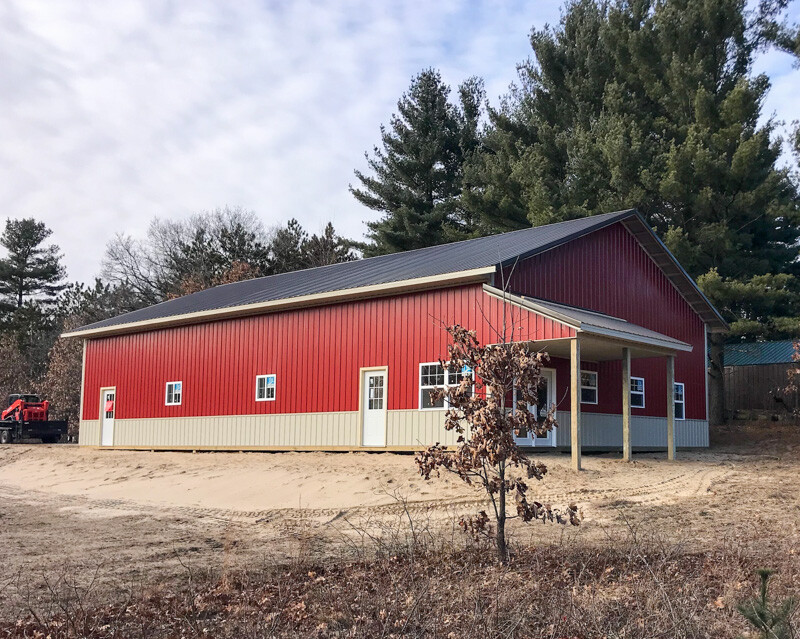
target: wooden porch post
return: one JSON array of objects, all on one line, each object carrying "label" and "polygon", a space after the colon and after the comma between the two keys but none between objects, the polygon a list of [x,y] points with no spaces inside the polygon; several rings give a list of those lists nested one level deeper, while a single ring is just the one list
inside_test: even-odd
[{"label": "wooden porch post", "polygon": [[631,415],[630,393],[631,367],[630,349],[627,347],[623,347],[622,352],[622,426],[623,448],[623,461],[630,461],[632,452],[631,443],[631,431],[630,427]]},{"label": "wooden porch post", "polygon": [[667,358],[667,455],[669,460],[675,460],[675,440],[674,429],[675,425],[674,414],[674,375],[675,355],[668,355]]},{"label": "wooden porch post", "polygon": [[572,467],[574,471],[581,471],[581,429],[580,406],[580,342],[577,336],[570,341],[570,393],[571,397],[570,414],[571,452]]}]

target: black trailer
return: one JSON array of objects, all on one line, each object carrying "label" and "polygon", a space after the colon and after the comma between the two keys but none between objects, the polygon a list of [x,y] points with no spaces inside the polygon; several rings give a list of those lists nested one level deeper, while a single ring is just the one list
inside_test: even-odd
[{"label": "black trailer", "polygon": [[24,440],[38,439],[45,443],[54,443],[66,438],[68,431],[68,421],[32,421],[28,422],[14,421],[0,421],[0,444],[7,444]]}]

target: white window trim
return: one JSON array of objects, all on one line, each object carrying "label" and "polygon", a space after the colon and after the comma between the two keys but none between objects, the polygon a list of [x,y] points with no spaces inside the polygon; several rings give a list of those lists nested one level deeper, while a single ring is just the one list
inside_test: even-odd
[{"label": "white window trim", "polygon": [[[262,375],[257,375],[255,385],[255,401],[259,402],[268,401],[275,401],[277,394],[277,374],[264,374]],[[275,381],[272,387],[274,392],[271,398],[266,396],[262,398],[258,398],[258,387],[260,379],[265,379],[265,395],[269,386],[266,381],[267,377],[274,377]]]},{"label": "white window trim", "polygon": [[[427,411],[446,410],[447,406],[447,403],[445,399],[445,405],[441,407],[423,407],[423,393],[441,387],[435,386],[422,386],[422,368],[425,366],[440,366],[440,362],[436,361],[437,362],[423,362],[419,364],[417,379],[418,389],[419,387],[418,400],[418,409],[421,411]],[[443,388],[447,388],[447,372],[445,368],[444,377],[445,382]]]},{"label": "white window trim", "polygon": [[[177,380],[175,381],[171,381],[166,383],[165,388],[165,406],[177,406],[182,405],[183,385],[181,380]],[[180,401],[176,402],[175,401],[171,402],[168,401],[169,391],[169,385],[181,384],[180,395]],[[173,389],[173,399],[175,395],[174,388]]]},{"label": "white window trim", "polygon": [[[631,402],[631,409],[645,409],[646,397],[645,390],[646,392],[645,378],[639,377],[631,376],[631,381],[636,380],[640,380],[642,383],[642,389],[641,393],[630,390]],[[635,395],[642,395],[642,402],[641,406],[636,406],[633,404],[632,397]]]},{"label": "white window trim", "polygon": [[[446,389],[456,384],[449,384],[449,372],[446,363],[444,367],[444,376],[445,382],[443,386],[422,386],[421,382],[422,370],[422,366],[441,366],[440,362],[435,362],[424,362],[419,364],[417,380],[419,390],[418,397],[418,410],[423,411],[440,411],[449,409],[449,401],[445,398],[443,407],[423,407],[423,392],[432,390],[438,388]],[[474,393],[474,374],[473,376],[472,392]]]},{"label": "white window trim", "polygon": [[[599,403],[599,378],[598,371],[584,370],[580,370],[581,375],[585,373],[595,376],[596,384],[595,386],[584,386],[581,378],[581,383],[580,387],[581,393],[581,404],[596,405]],[[595,394],[595,401],[584,401],[582,398],[582,393],[583,389],[594,390]]]},{"label": "white window trim", "polygon": [[673,405],[682,404],[683,408],[683,417],[677,417],[673,406],[673,413],[675,421],[685,421],[686,417],[686,405],[685,388],[685,384],[681,382],[674,382],[674,386],[681,386],[683,399],[680,401],[675,400],[675,394],[673,389]]}]

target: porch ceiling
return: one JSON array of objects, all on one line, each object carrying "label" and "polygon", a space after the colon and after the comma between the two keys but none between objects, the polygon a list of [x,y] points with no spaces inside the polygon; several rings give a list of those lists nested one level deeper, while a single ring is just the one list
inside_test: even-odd
[{"label": "porch ceiling", "polygon": [[[620,341],[604,337],[581,334],[581,360],[595,362],[621,360],[623,355],[623,348],[629,348],[632,359],[652,357],[662,357],[666,355],[675,354],[674,350],[653,347],[635,343]],[[531,348],[537,351],[545,352],[552,357],[570,359],[570,346],[571,338],[531,342]]]}]

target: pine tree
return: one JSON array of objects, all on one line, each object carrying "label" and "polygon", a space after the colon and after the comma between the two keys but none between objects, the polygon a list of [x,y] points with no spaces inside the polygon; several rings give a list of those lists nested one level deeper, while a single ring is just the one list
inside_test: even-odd
[{"label": "pine tree", "polygon": [[517,118],[507,99],[499,109],[488,108],[489,119],[492,124],[483,134],[479,151],[473,154],[465,164],[465,184],[469,186],[462,192],[462,206],[471,213],[476,225],[483,234],[511,231],[531,226],[523,187],[512,171],[519,162],[524,149],[530,147],[533,141],[529,128]]},{"label": "pine tree", "polygon": [[307,267],[315,267],[329,265],[349,261],[356,259],[353,249],[353,243],[337,234],[331,222],[328,222],[320,235],[315,234],[306,240],[301,249],[305,263]]},{"label": "pine tree", "polygon": [[277,229],[270,245],[270,255],[268,265],[268,274],[276,274],[294,271],[305,268],[307,264],[303,254],[303,248],[308,239],[308,234],[294,217],[285,226]]},{"label": "pine tree", "polygon": [[361,187],[349,187],[358,202],[384,215],[380,220],[368,223],[371,244],[365,252],[370,255],[414,249],[462,238],[474,232],[471,213],[460,205],[464,163],[475,152],[479,142],[479,123],[483,91],[482,84],[476,79],[467,80],[460,88],[460,107],[449,102],[450,88],[444,84],[438,71],[428,68],[414,78],[409,89],[398,102],[398,113],[392,116],[389,127],[381,127],[382,148],[374,147],[372,158],[365,154],[372,176],[355,170]]},{"label": "pine tree", "polygon": [[[781,0],[764,0],[750,13],[742,0],[643,0],[627,3],[579,0],[568,3],[559,27],[532,31],[533,60],[521,66],[520,82],[499,111],[490,111],[491,130],[485,135],[487,155],[470,166],[477,196],[469,200],[487,227],[503,228],[501,209],[509,227],[519,224],[522,211],[536,225],[632,207],[639,208],[694,278],[713,272],[725,285],[708,288],[709,295],[729,321],[738,321],[742,306],[729,305],[731,295],[713,296],[718,292],[745,287],[756,290],[764,283],[752,278],[774,274],[794,276],[800,231],[800,198],[791,174],[776,164],[782,150],[771,121],[761,122],[762,103],[770,85],[764,76],[752,76],[753,55],[769,41],[777,42],[779,15],[786,3]],[[787,328],[800,313],[796,304],[768,326]],[[749,307],[749,316],[769,317],[769,295],[761,295],[766,307]],[[712,354],[721,354],[720,335],[711,337]],[[722,361],[718,357],[711,365],[721,373]],[[789,280],[781,283],[787,291],[797,286]],[[784,38],[784,49],[795,41]]]},{"label": "pine tree", "polygon": [[791,618],[796,607],[795,599],[788,598],[776,606],[768,597],[768,582],[774,571],[767,569],[761,569],[756,572],[760,578],[759,596],[749,601],[744,602],[737,607],[739,611],[763,639],[790,639],[795,636],[791,626]]},{"label": "pine tree", "polygon": [[39,222],[32,218],[8,220],[3,233],[0,237],[0,246],[6,249],[8,256],[0,260],[0,307],[6,310],[21,309],[26,300],[39,296],[43,302],[51,301],[58,292],[65,287],[62,283],[65,276],[65,270],[61,263],[61,253],[56,245],[42,246],[43,242],[53,233],[43,222]]},{"label": "pine tree", "polygon": [[511,117],[492,117],[496,129],[519,140],[518,130],[526,131],[523,148],[504,177],[515,184],[509,189],[517,209],[525,207],[531,223],[540,224],[631,207],[638,208],[683,258],[684,266],[696,277],[715,267],[723,277],[744,277],[784,270],[797,254],[798,191],[786,171],[776,168],[781,146],[773,140],[773,124],[759,125],[762,102],[769,87],[766,78],[749,76],[758,40],[750,29],[742,2],[727,0],[669,0],[610,5],[589,0],[570,3],[559,28],[534,31],[531,38],[535,61],[523,66],[522,84],[514,98]]}]

